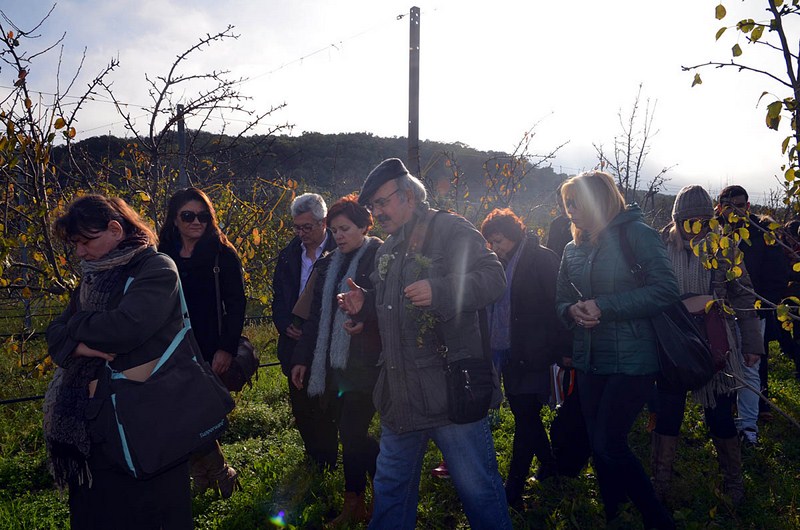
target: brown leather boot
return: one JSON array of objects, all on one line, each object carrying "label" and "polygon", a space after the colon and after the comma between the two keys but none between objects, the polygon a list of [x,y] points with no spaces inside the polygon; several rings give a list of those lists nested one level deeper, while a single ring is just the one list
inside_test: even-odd
[{"label": "brown leather boot", "polygon": [[325,526],[329,529],[341,528],[356,523],[365,523],[368,521],[367,514],[367,510],[363,493],[359,494],[347,491],[344,494],[344,502],[341,514]]},{"label": "brown leather boot", "polygon": [[238,481],[238,474],[235,469],[227,465],[219,443],[215,443],[207,453],[199,456],[200,460],[205,467],[210,488],[216,485],[219,489],[220,494],[223,499],[228,499],[239,486]]},{"label": "brown leather boot", "polygon": [[651,467],[653,487],[657,498],[663,502],[669,493],[673,476],[673,467],[677,448],[678,440],[678,436],[665,436],[652,431],[651,440]]},{"label": "brown leather boot", "polygon": [[203,457],[206,455],[198,455],[194,454],[190,456],[190,474],[192,483],[191,490],[193,495],[201,495],[211,486],[211,482],[208,476],[208,467]]},{"label": "brown leather boot", "polygon": [[720,468],[723,474],[724,483],[724,492],[730,497],[731,501],[734,505],[738,505],[743,501],[745,493],[742,472],[741,449],[739,442],[738,437],[734,437],[723,439],[712,437],[713,442],[717,450]]}]

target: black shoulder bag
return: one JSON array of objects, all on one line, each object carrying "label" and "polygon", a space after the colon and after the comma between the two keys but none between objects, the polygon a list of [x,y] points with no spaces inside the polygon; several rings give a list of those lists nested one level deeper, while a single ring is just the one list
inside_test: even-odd
[{"label": "black shoulder bag", "polygon": [[[715,372],[711,351],[707,340],[695,324],[694,319],[682,301],[677,301],[661,313],[650,318],[658,340],[659,364],[662,377],[675,387],[690,390],[698,390],[710,381]],[[643,269],[634,256],[627,234],[627,224],[621,224],[620,229],[620,244],[627,263],[640,286],[644,285]]]},{"label": "black shoulder bag", "polygon": [[[439,344],[438,350],[442,355],[446,382],[448,419],[456,424],[464,424],[478,421],[487,416],[495,389],[498,385],[497,375],[492,362],[488,336],[488,325],[485,308],[479,314],[481,340],[484,354],[482,358],[465,358],[452,361],[448,360],[448,349],[438,324],[433,327]],[[429,210],[424,217],[419,219],[409,239],[408,252],[425,254],[428,231],[439,211]]]}]

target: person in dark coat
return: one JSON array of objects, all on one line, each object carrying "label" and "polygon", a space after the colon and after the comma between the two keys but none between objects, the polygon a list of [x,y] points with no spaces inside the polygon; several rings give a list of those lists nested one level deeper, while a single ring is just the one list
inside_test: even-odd
[{"label": "person in dark coat", "polygon": [[346,288],[346,279],[351,278],[366,289],[373,288],[369,276],[375,269],[375,255],[383,241],[366,235],[372,225],[372,217],[368,210],[358,204],[355,194],[336,201],[328,212],[326,220],[338,247],[317,261],[310,316],[303,325],[303,333],[293,352],[292,382],[300,390],[307,388],[309,395],[320,397],[337,412],[339,430],[342,446],[345,483],[343,512],[328,525],[334,528],[367,521],[368,513],[364,496],[367,478],[374,477],[379,446],[377,441],[369,435],[368,430],[375,413],[372,396],[379,369],[377,365],[381,349],[381,343],[377,319],[369,319],[355,325],[338,307],[337,294]]},{"label": "person in dark coat", "polygon": [[[204,358],[216,374],[221,375],[228,370],[237,351],[244,322],[246,303],[241,263],[233,246],[220,229],[212,202],[201,189],[188,188],[177,192],[170,199],[165,220],[160,233],[159,250],[172,258],[177,264],[194,334]],[[231,496],[237,483],[238,472],[226,463],[220,444],[216,440],[199,450],[191,457],[190,466],[195,492],[199,494],[208,489],[218,487],[223,499]],[[217,280],[219,284],[221,301],[217,297]]]},{"label": "person in dark coat", "polygon": [[[573,241],[566,246],[559,271],[556,299],[558,316],[573,332],[573,364],[578,372],[581,404],[592,446],[593,460],[608,523],[616,520],[622,503],[630,499],[643,516],[645,527],[671,529],[675,526],[669,513],[656,497],[651,483],[640,462],[627,444],[629,431],[651,393],[659,368],[657,339],[650,318],[678,301],[678,287],[664,245],[657,232],[644,223],[640,209],[634,205],[626,206],[613,178],[605,172],[592,171],[570,178],[562,188],[562,196],[573,225]],[[623,223],[633,253],[643,272],[642,281],[631,273],[621,246]]]},{"label": "person in dark coat", "polygon": [[[780,303],[788,281],[788,268],[787,259],[779,245],[769,245],[765,240],[765,233],[768,229],[769,221],[763,221],[750,212],[750,205],[748,193],[742,186],[732,185],[725,188],[720,192],[717,211],[723,224],[733,220],[733,226],[737,228],[747,225],[750,233],[749,244],[741,242],[739,248],[744,256],[744,263],[750,275],[754,289],[758,295],[775,304]],[[748,445],[757,445],[758,419],[772,419],[769,403],[759,398],[757,394],[748,389],[741,389],[738,394],[737,405],[738,412],[737,427],[743,442]],[[768,386],[768,362],[769,342],[778,339],[778,330],[780,325],[776,317],[776,311],[765,304],[759,313],[764,343],[764,354],[755,365],[746,367],[745,380],[752,386],[759,389],[764,396],[769,397]]]},{"label": "person in dark coat", "polygon": [[507,285],[504,296],[490,307],[489,316],[490,345],[496,357],[501,359],[504,390],[514,416],[515,426],[512,456],[505,485],[507,500],[510,506],[521,507],[523,491],[534,454],[540,463],[535,479],[543,480],[557,474],[556,462],[540,414],[542,407],[548,403],[550,394],[550,370],[559,352],[557,345],[559,335],[564,331],[555,313],[555,292],[559,261],[555,253],[540,245],[536,235],[526,235],[524,222],[509,209],[494,209],[482,223],[481,230],[491,249],[497,254],[505,268]]},{"label": "person in dark coat", "polygon": [[156,235],[122,199],[88,194],[76,200],[54,224],[54,235],[65,243],[75,245],[75,254],[81,261],[81,282],[73,294],[69,306],[49,326],[46,333],[49,354],[58,368],[48,388],[44,403],[44,435],[52,472],[59,487],[68,486],[71,527],[75,529],[190,530],[193,526],[188,462],[185,458],[148,479],[135,478],[114,458],[113,437],[119,436],[108,415],[90,412],[110,405],[111,397],[98,381],[107,366],[131,378],[147,376],[183,326],[178,273],[173,260],[155,251]]},{"label": "person in dark coat", "polygon": [[326,227],[327,206],[320,194],[306,193],[295,198],[290,207],[295,236],[278,256],[273,278],[272,320],[279,334],[277,352],[282,371],[287,378],[291,406],[296,425],[303,441],[306,454],[321,468],[335,467],[338,450],[337,426],[327,411],[322,407],[318,397],[311,398],[306,391],[298,389],[291,381],[292,355],[297,342],[302,337],[302,319],[293,315],[293,310],[311,275],[314,263],[324,254],[337,247],[332,235]]}]

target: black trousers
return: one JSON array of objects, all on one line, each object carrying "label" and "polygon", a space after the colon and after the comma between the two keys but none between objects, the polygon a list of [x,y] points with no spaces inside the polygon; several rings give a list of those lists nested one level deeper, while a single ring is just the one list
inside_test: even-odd
[{"label": "black trousers", "polygon": [[525,483],[534,454],[540,462],[540,471],[555,472],[555,459],[552,452],[549,439],[542,422],[540,414],[543,404],[535,394],[508,394],[507,397],[515,422],[512,457],[510,462],[507,483]]},{"label": "black trousers", "polygon": [[288,382],[290,402],[295,422],[304,444],[306,454],[321,468],[335,468],[338,452],[337,400],[325,397],[309,397],[307,391],[310,370],[308,370],[304,382],[303,389],[297,390],[289,378]]},{"label": "black trousers", "polygon": [[360,493],[365,491],[367,476],[374,477],[376,468],[376,462],[379,451],[379,443],[367,433],[375,412],[375,408],[370,394],[363,392],[346,392],[338,398],[340,414],[339,429],[342,445],[344,474],[345,478],[345,491]]},{"label": "black trousers", "polygon": [[144,480],[135,479],[124,471],[106,468],[95,469],[90,462],[92,477],[91,488],[85,481],[83,485],[71,484],[69,488],[69,500],[71,528],[83,530],[192,530],[193,524],[188,461],[184,462],[154,477]]},{"label": "black trousers", "polygon": [[591,447],[580,403],[579,389],[574,371],[570,371],[564,376],[569,378],[573,387],[572,392],[566,395],[563,402],[559,407],[556,416],[551,423],[550,432],[550,437],[553,453],[556,460],[559,475],[571,477],[577,477],[582,469],[587,465],[591,454]]}]

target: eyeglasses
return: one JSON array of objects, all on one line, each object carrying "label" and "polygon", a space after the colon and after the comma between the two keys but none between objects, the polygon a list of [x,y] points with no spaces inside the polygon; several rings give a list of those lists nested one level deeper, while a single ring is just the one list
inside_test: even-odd
[{"label": "eyeglasses", "polygon": [[179,217],[183,222],[188,223],[192,223],[196,219],[201,223],[206,224],[212,221],[212,217],[210,212],[203,212],[197,213],[188,210],[180,212]]},{"label": "eyeglasses", "polygon": [[294,224],[292,227],[295,233],[308,233],[312,231],[314,227],[320,223],[318,221],[314,223],[308,223],[300,225]]},{"label": "eyeglasses", "polygon": [[400,188],[396,188],[396,189],[384,198],[376,199],[365,206],[371,213],[375,208],[379,208],[383,209],[390,201],[391,197],[399,191],[400,191]]}]

